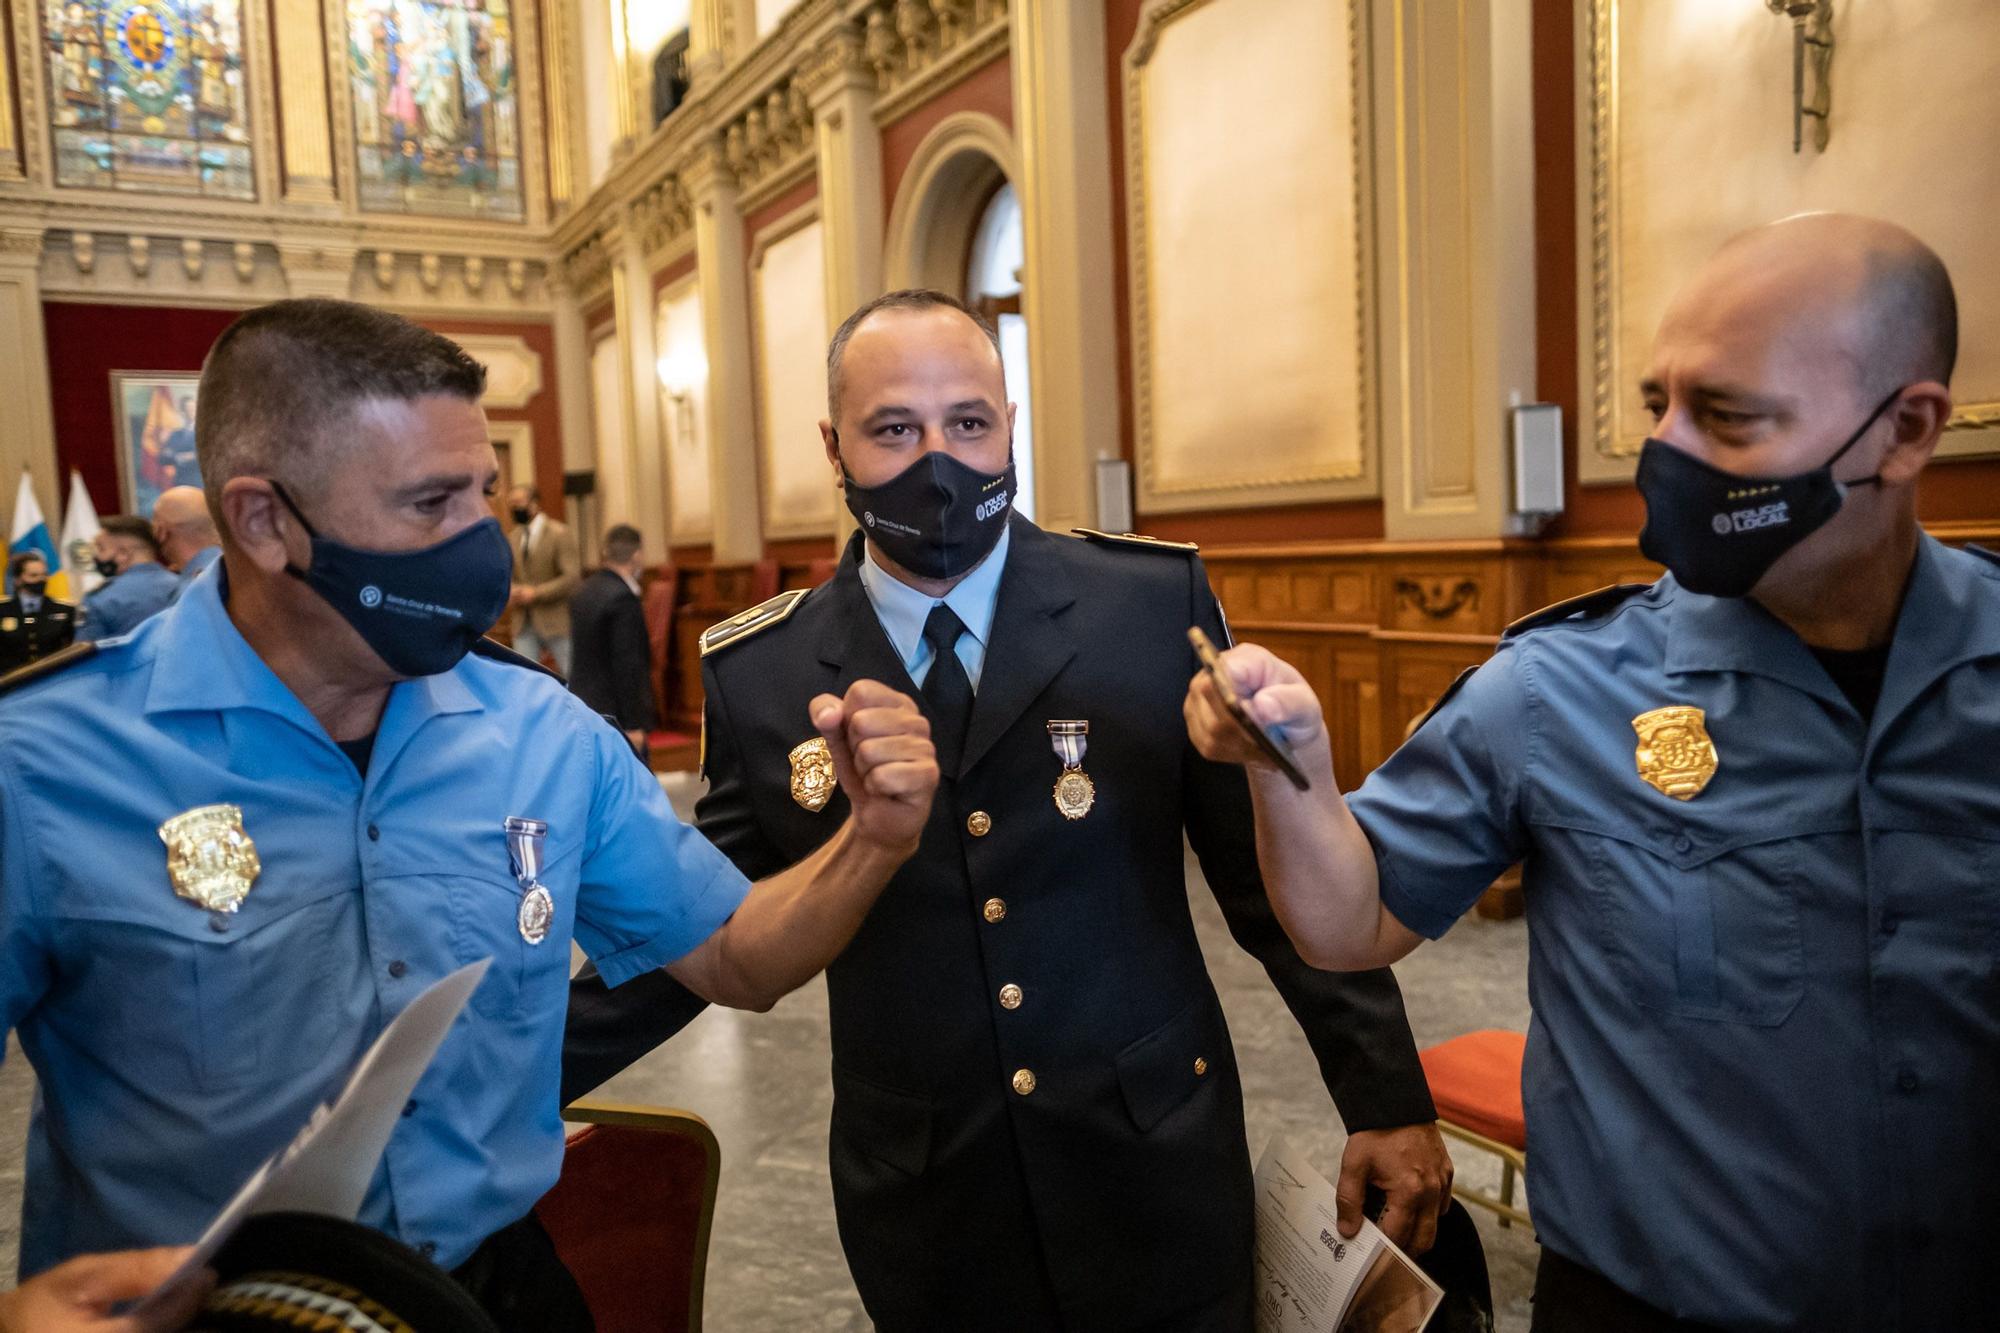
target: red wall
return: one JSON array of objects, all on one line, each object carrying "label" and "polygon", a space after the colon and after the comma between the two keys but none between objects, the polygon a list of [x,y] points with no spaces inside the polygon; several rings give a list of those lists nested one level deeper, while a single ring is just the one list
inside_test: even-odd
[{"label": "red wall", "polygon": [[[65,497],[69,470],[79,470],[100,514],[118,513],[123,507],[119,489],[110,373],[115,370],[198,372],[211,344],[240,311],[199,308],[151,307],[45,302],[43,308],[49,360],[58,464]],[[486,333],[521,336],[542,360],[543,389],[524,409],[488,411],[491,420],[532,422],[536,448],[536,476],[548,508],[559,516],[562,508],[562,443],[553,337],[548,324],[426,320],[425,325],[441,333]]]}]

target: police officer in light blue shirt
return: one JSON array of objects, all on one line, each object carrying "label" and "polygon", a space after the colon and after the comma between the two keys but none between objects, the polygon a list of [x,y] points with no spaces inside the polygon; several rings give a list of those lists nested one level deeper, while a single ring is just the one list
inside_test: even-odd
[{"label": "police officer in light blue shirt", "polygon": [[176,595],[178,584],[175,574],[159,562],[159,549],[150,523],[131,515],[115,515],[105,518],[94,543],[97,572],[108,581],[85,597],[76,638],[80,641],[93,642],[127,633],[170,603]]},{"label": "police officer in light blue shirt", "polygon": [[427,985],[467,961],[494,963],[408,1105],[373,1183],[362,1217],[459,1272],[504,1328],[587,1328],[570,1276],[529,1216],[563,1156],[556,1087],[572,939],[613,984],[662,966],[694,992],[735,1007],[763,1008],[819,971],[842,947],[922,829],[937,774],[925,724],[909,699],[870,681],[808,709],[856,803],[845,829],[819,854],[754,886],[675,815],[621,736],[547,674],[479,638],[506,601],[511,554],[487,503],[497,470],[478,400],[485,372],[454,344],[392,315],[340,302],[292,301],[250,312],[212,349],[202,382],[202,471],[222,527],[226,554],[176,605],[123,639],[47,659],[0,690],[0,1009],[42,1080],[30,1134],[20,1266],[27,1276],[81,1251],[191,1240],[255,1164],[298,1128],[385,1024]]},{"label": "police officer in light blue shirt", "polygon": [[[1262,771],[1254,778],[1267,883],[1300,951],[1325,967],[1378,966],[1443,933],[1503,867],[1525,858],[1533,1016],[1523,1074],[1531,1204],[1543,1250],[1535,1329],[1950,1330],[1994,1325],[1989,1284],[1977,1279],[2000,1227],[2000,1167],[1984,1145],[2000,1092],[2000,563],[1928,538],[1915,523],[1915,485],[1949,418],[1956,307],[1944,265],[1899,227],[1819,214],[1748,232],[1721,250],[1669,310],[1642,393],[1658,424],[1640,457],[1644,551],[1671,571],[1654,586],[1611,589],[1529,618],[1345,804],[1334,788],[1318,706],[1298,676],[1258,648],[1237,648],[1227,660],[1262,721],[1285,730],[1314,769],[1315,790],[1302,796]],[[1250,760],[1203,681],[1189,695],[1190,730],[1205,753]]]}]

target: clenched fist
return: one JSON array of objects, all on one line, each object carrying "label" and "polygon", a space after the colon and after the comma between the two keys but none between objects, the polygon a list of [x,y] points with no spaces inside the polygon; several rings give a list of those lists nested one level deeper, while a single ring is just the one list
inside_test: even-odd
[{"label": "clenched fist", "polygon": [[[1323,747],[1325,729],[1320,702],[1300,672],[1257,644],[1241,644],[1219,655],[1219,661],[1252,718],[1294,750],[1305,764],[1310,753]],[[1204,757],[1214,761],[1271,769],[1275,767],[1225,708],[1206,670],[1195,674],[1184,702],[1184,714],[1191,742]]]},{"label": "clenched fist", "polygon": [[838,784],[849,798],[851,826],[857,836],[904,856],[913,852],[920,838],[941,776],[927,721],[911,697],[873,680],[856,680],[842,697],[821,693],[808,705],[812,722],[827,743]]}]

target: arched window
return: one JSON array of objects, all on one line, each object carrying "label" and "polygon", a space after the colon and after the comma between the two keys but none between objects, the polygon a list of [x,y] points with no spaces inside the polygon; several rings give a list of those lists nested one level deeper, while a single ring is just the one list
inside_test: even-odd
[{"label": "arched window", "polygon": [[1017,405],[1014,445],[1018,484],[1017,510],[1030,519],[1034,517],[1034,457],[1031,424],[1027,326],[1022,314],[1021,275],[1025,262],[1022,215],[1013,185],[1003,179],[982,213],[971,244],[965,286],[967,301],[998,328],[1008,395]]}]

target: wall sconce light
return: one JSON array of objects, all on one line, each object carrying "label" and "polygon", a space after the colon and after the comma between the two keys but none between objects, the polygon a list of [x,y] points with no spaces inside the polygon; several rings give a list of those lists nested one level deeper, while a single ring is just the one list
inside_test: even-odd
[{"label": "wall sconce light", "polygon": [[[1829,79],[1833,45],[1831,0],[1764,0],[1770,12],[1791,19],[1794,30],[1793,69],[1793,149],[1796,154],[1802,149],[1804,120],[1809,117],[1815,120],[1814,138],[1816,150],[1824,152],[1829,139],[1830,92]],[[1809,49],[1813,75],[1813,93],[1809,99],[1806,95],[1806,71]]]},{"label": "wall sconce light", "polygon": [[707,374],[706,360],[697,353],[682,349],[662,356],[656,361],[656,370],[661,386],[673,408],[673,419],[670,425],[677,445],[689,445],[693,427],[692,393]]}]

